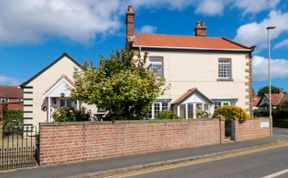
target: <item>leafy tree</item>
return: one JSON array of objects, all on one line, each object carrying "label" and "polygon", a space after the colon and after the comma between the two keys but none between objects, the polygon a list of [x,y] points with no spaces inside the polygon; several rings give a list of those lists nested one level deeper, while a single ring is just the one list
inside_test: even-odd
[{"label": "leafy tree", "polygon": [[[269,93],[269,87],[267,86],[260,88],[257,94],[257,96],[261,97],[262,96],[266,93]],[[278,92],[282,89],[274,86],[271,86],[271,93],[280,93]]]},{"label": "leafy tree", "polygon": [[117,50],[116,54],[112,53],[106,60],[102,55],[100,58],[100,62],[99,67],[95,67],[92,62],[89,64],[85,61],[82,70],[76,70],[74,74],[75,82],[75,87],[72,91],[72,97],[75,99],[80,100],[88,104],[95,104],[101,108],[106,108],[109,112],[106,117],[112,120],[125,120],[142,119],[148,111],[156,97],[164,93],[165,86],[164,88],[165,83],[164,79],[157,76],[148,69],[151,67],[146,64],[147,54],[146,52],[142,59],[140,55],[135,56],[133,51],[129,52],[124,50],[121,51]]},{"label": "leafy tree", "polygon": [[286,102],[281,103],[279,107],[279,108],[283,109],[288,110],[288,101],[284,101]]}]

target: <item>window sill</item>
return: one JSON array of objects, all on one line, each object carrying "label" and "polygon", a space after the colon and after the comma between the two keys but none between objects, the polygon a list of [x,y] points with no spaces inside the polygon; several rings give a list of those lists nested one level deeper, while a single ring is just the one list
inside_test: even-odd
[{"label": "window sill", "polygon": [[235,81],[231,78],[226,78],[228,79],[224,78],[218,78],[217,81],[223,81],[230,82]]}]

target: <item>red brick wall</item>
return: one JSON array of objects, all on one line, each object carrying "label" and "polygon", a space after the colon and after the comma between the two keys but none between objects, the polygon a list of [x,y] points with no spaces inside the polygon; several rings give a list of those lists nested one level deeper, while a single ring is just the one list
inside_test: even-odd
[{"label": "red brick wall", "polygon": [[[4,110],[6,106],[5,104],[0,104],[0,121],[1,123],[4,119]],[[1,129],[0,131],[1,133]]]},{"label": "red brick wall", "polygon": [[[220,132],[224,134],[224,132],[220,130],[220,124],[219,119],[214,119],[210,120],[186,120],[164,121],[142,121],[116,122],[115,124],[94,122],[78,123],[50,123],[40,124],[40,165],[49,165],[74,162],[86,160],[102,159],[123,156],[153,152],[166,150],[186,148],[217,144],[221,143]],[[224,122],[222,121],[222,128],[224,128]]]},{"label": "red brick wall", "polygon": [[250,119],[244,122],[233,121],[235,122],[235,139],[236,141],[240,141],[256,139],[267,137],[271,136],[270,135],[270,127],[265,128],[261,128],[260,125],[261,122],[269,122],[269,126],[270,124],[270,119],[268,118],[257,118],[253,119]]}]

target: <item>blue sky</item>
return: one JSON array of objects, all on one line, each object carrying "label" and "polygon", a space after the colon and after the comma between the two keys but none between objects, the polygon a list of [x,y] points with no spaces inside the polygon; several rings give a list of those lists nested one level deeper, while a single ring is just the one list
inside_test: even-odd
[{"label": "blue sky", "polygon": [[[0,6],[0,84],[9,85],[19,84],[28,79],[63,53],[67,52],[81,63],[85,60],[92,60],[97,64],[100,55],[108,56],[113,51],[124,48],[125,40],[125,13],[130,0],[87,0],[83,1],[77,0],[39,0],[35,1],[19,0],[1,0]],[[272,58],[272,68],[273,84],[288,90],[288,0],[282,0],[158,0],[134,0],[135,26],[137,32],[186,35],[193,35],[193,30],[197,20],[204,20],[208,28],[207,36],[223,36],[249,46],[253,45],[257,46],[253,59],[254,87],[257,91],[261,87],[267,85],[267,34],[265,28],[269,25],[274,25],[278,27],[271,32]]]}]

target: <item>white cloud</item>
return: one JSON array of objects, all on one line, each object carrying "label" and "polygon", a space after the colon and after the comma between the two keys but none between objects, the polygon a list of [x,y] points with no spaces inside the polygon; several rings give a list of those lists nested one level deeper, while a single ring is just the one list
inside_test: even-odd
[{"label": "white cloud", "polygon": [[283,13],[279,11],[271,11],[268,17],[260,22],[259,23],[255,22],[250,23],[243,25],[238,28],[236,37],[233,39],[240,43],[250,46],[255,45],[257,45],[258,50],[263,48],[266,47],[267,39],[267,32],[266,27],[269,26],[276,26],[277,28],[271,31],[271,40],[275,39],[276,38],[281,34],[287,32],[288,32],[288,12],[284,13]]},{"label": "white cloud", "polygon": [[0,84],[9,85],[18,85],[20,82],[18,80],[11,77],[0,75]]},{"label": "white cloud", "polygon": [[[28,0],[0,0],[0,44],[8,44],[37,43],[42,42],[52,37],[58,37],[85,44],[104,35],[112,34],[116,32],[124,26],[123,17],[131,0]],[[264,2],[261,8],[255,9],[254,5],[251,11],[250,6],[247,0],[243,0],[247,3],[239,3],[242,1],[224,0],[135,0],[134,4],[137,14],[143,8],[154,9],[167,8],[173,10],[181,10],[190,7],[195,8],[195,12],[204,15],[218,15],[223,13],[226,8],[238,7],[245,10],[249,6],[246,13],[258,12],[269,7],[275,7],[280,0],[257,0],[260,2]],[[238,2],[239,5],[232,6]],[[249,2],[255,2],[251,0]]]},{"label": "white cloud", "polygon": [[181,10],[185,8],[194,4],[199,0],[136,0],[135,2],[135,6],[136,8],[140,7],[155,8],[165,8]]},{"label": "white cloud", "polygon": [[269,9],[274,8],[279,4],[280,0],[236,0],[234,4],[237,8],[244,10],[244,15],[247,14],[255,14],[261,12],[261,11]]},{"label": "white cloud", "polygon": [[87,0],[83,1],[73,0],[29,0],[31,1],[23,0],[0,0],[0,43],[37,43],[50,36],[57,36],[66,38],[79,43],[86,43],[95,38],[95,35],[102,33],[108,33],[116,29],[120,26],[118,19],[118,11],[120,7],[120,0]]},{"label": "white cloud", "polygon": [[[258,81],[268,80],[268,68],[267,59],[263,57],[259,56],[254,56],[253,59],[253,80]],[[283,59],[272,59],[271,62],[271,77],[275,79],[276,78],[288,78],[288,58],[287,60]]]},{"label": "white cloud", "polygon": [[202,0],[196,9],[195,12],[199,14],[209,15],[210,16],[219,15],[223,13],[225,6],[229,1],[217,0]]},{"label": "white cloud", "polygon": [[288,47],[288,39],[287,39],[285,40],[284,40],[275,45],[274,48],[276,49]]},{"label": "white cloud", "polygon": [[156,32],[157,31],[157,27],[149,25],[145,25],[140,28],[142,29],[136,30],[136,32],[141,33],[152,34]]}]

